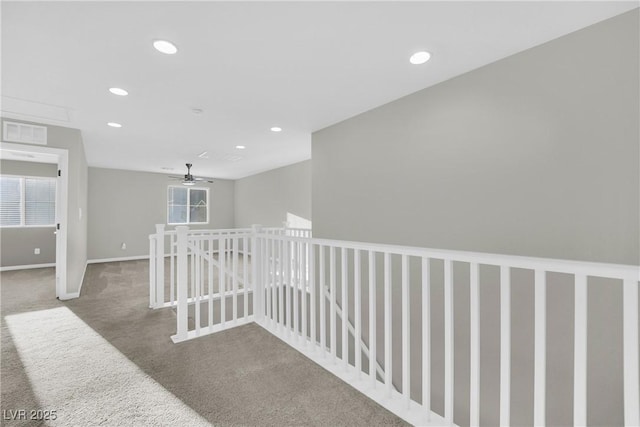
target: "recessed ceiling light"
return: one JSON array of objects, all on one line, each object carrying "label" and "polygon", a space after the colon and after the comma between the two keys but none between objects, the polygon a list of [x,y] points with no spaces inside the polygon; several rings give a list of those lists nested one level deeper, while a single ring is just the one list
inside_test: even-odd
[{"label": "recessed ceiling light", "polygon": [[113,122],[108,122],[107,125],[111,127],[117,128],[121,128],[123,126],[119,123]]},{"label": "recessed ceiling light", "polygon": [[241,150],[243,150],[247,147],[243,145],[238,145],[234,148]]},{"label": "recessed ceiling light", "polygon": [[415,53],[411,56],[409,60],[411,64],[418,65],[426,63],[430,59],[431,55],[429,52],[425,51],[420,51]]},{"label": "recessed ceiling light", "polygon": [[120,96],[127,96],[129,92],[121,88],[113,87],[108,90],[113,94]]},{"label": "recessed ceiling light", "polygon": [[164,40],[155,40],[153,43],[154,48],[160,52],[166,54],[175,54],[177,51],[177,47],[172,43],[168,41]]},{"label": "recessed ceiling light", "polygon": [[278,127],[272,127],[269,129],[273,132],[281,132],[282,130],[282,128]]}]

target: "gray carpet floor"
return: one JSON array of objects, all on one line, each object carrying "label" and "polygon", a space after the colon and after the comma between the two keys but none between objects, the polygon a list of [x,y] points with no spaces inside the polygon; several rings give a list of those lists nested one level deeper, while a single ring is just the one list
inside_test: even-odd
[{"label": "gray carpet floor", "polygon": [[[2,322],[1,337],[1,405],[3,410],[38,409],[40,404],[30,382],[6,323],[4,316],[58,307],[66,307],[146,374],[213,425],[295,426],[300,425],[337,426],[406,425],[403,421],[364,396],[258,326],[251,324],[179,344],[173,344],[168,336],[175,332],[175,312],[169,309],[153,310],[148,309],[148,264],[145,260],[88,265],[80,299],[60,303],[54,296],[54,269],[43,269],[0,273]],[[1,417],[1,425],[42,425],[35,421],[8,421]]]}]

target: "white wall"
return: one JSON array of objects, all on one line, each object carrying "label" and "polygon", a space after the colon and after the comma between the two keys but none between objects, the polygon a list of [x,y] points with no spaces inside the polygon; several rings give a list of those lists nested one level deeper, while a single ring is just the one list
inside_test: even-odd
[{"label": "white wall", "polygon": [[[640,190],[638,9],[489,65],[375,109],[312,134],[314,236],[318,237],[590,261],[639,264],[640,250],[639,198]],[[618,425],[622,424],[620,285],[589,282],[589,425]],[[572,424],[572,345],[571,341],[573,308],[571,289],[562,278],[552,278],[549,286],[548,419],[550,425]],[[513,425],[532,424],[532,282],[522,274],[514,283],[514,351],[512,402]],[[468,424],[468,283],[456,281],[456,424]],[[495,335],[499,297],[491,272],[483,291],[483,374],[497,373],[499,348]],[[496,426],[497,381],[489,375],[482,378],[481,422]],[[434,340],[439,340],[443,313],[435,311]],[[442,372],[442,354],[432,353],[434,372]],[[437,408],[442,406],[442,392],[435,389],[432,404]],[[442,303],[441,289],[434,289],[433,301]],[[420,310],[414,310],[412,324],[419,324]]]},{"label": "white wall", "polygon": [[311,221],[311,161],[305,161],[251,176],[235,181],[235,227],[248,227],[254,224],[260,224],[264,226],[281,226],[287,218],[287,212]]}]

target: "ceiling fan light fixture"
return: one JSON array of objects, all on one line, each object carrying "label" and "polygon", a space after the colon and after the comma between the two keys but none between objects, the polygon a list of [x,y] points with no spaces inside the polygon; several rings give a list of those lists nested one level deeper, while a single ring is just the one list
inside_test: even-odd
[{"label": "ceiling fan light fixture", "polygon": [[196,184],[196,182],[194,181],[183,181],[182,184],[186,186],[192,186]]}]

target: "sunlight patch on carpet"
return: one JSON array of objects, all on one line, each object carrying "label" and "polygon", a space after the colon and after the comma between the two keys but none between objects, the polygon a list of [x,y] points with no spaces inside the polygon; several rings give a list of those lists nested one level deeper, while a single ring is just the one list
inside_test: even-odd
[{"label": "sunlight patch on carpet", "polygon": [[56,426],[88,426],[99,425],[122,426],[168,425],[175,426],[210,426],[207,421],[145,373],[67,308],[59,308],[6,316],[6,321],[35,394],[42,410],[56,410],[57,419],[47,424]]}]

